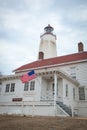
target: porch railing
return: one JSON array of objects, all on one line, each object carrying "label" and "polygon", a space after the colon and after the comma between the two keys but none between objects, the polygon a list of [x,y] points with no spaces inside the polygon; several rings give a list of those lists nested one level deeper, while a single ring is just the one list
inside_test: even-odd
[{"label": "porch railing", "polygon": [[45,92],[47,93],[41,95],[41,100],[54,100],[54,96],[53,93],[49,92]]},{"label": "porch railing", "polygon": [[[54,98],[54,92],[47,92],[41,95],[41,100],[50,100],[48,101],[52,100],[53,102]],[[58,94],[57,99],[57,101],[62,101],[62,97],[61,94]]]}]

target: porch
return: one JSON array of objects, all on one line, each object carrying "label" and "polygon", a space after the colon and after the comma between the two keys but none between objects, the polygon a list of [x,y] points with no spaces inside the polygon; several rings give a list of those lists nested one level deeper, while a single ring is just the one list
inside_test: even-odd
[{"label": "porch", "polygon": [[53,100],[57,101],[61,101],[62,103],[63,99],[63,77],[61,76],[59,71],[46,71],[48,72],[43,72],[40,74],[39,74],[41,77],[41,84],[40,82],[41,88],[41,92],[40,101],[55,101]]},{"label": "porch", "polygon": [[[77,81],[73,80],[70,76],[65,73],[64,73],[59,70],[55,71],[51,71],[43,72],[40,74],[41,78],[41,92],[40,101],[43,102],[51,102],[55,105],[53,106],[58,108],[58,110],[60,109],[64,111],[70,115],[72,115],[72,111],[74,114],[74,108],[76,108],[76,102],[77,101],[73,100],[73,87],[71,86],[77,87],[75,86],[79,86],[78,85]],[[69,89],[69,95],[67,99],[66,95],[66,83],[68,83],[70,88]]]}]

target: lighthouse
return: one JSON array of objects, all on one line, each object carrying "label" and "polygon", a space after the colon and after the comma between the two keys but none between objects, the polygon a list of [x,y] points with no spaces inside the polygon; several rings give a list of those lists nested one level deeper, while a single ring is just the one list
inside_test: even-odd
[{"label": "lighthouse", "polygon": [[49,25],[44,28],[44,32],[40,37],[40,43],[38,55],[38,59],[46,59],[56,57],[57,55],[56,40],[56,35],[53,33],[54,29],[51,25],[50,27],[50,24],[47,24]]}]

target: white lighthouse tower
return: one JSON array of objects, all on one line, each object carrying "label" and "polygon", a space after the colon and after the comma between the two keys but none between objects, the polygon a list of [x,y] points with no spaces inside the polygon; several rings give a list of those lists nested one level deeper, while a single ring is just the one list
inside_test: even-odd
[{"label": "white lighthouse tower", "polygon": [[40,43],[39,50],[38,59],[45,59],[55,57],[57,56],[56,40],[56,36],[53,32],[54,28],[52,27],[48,24],[49,25],[44,28],[44,33],[39,37],[41,38]]}]

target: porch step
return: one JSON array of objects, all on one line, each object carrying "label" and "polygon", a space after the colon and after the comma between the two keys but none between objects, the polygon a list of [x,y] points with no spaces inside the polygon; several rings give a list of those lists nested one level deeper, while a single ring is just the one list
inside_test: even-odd
[{"label": "porch step", "polygon": [[56,104],[57,104],[67,113],[71,116],[72,116],[72,112],[70,108],[64,104],[62,103],[64,102],[61,102],[57,101]]}]

